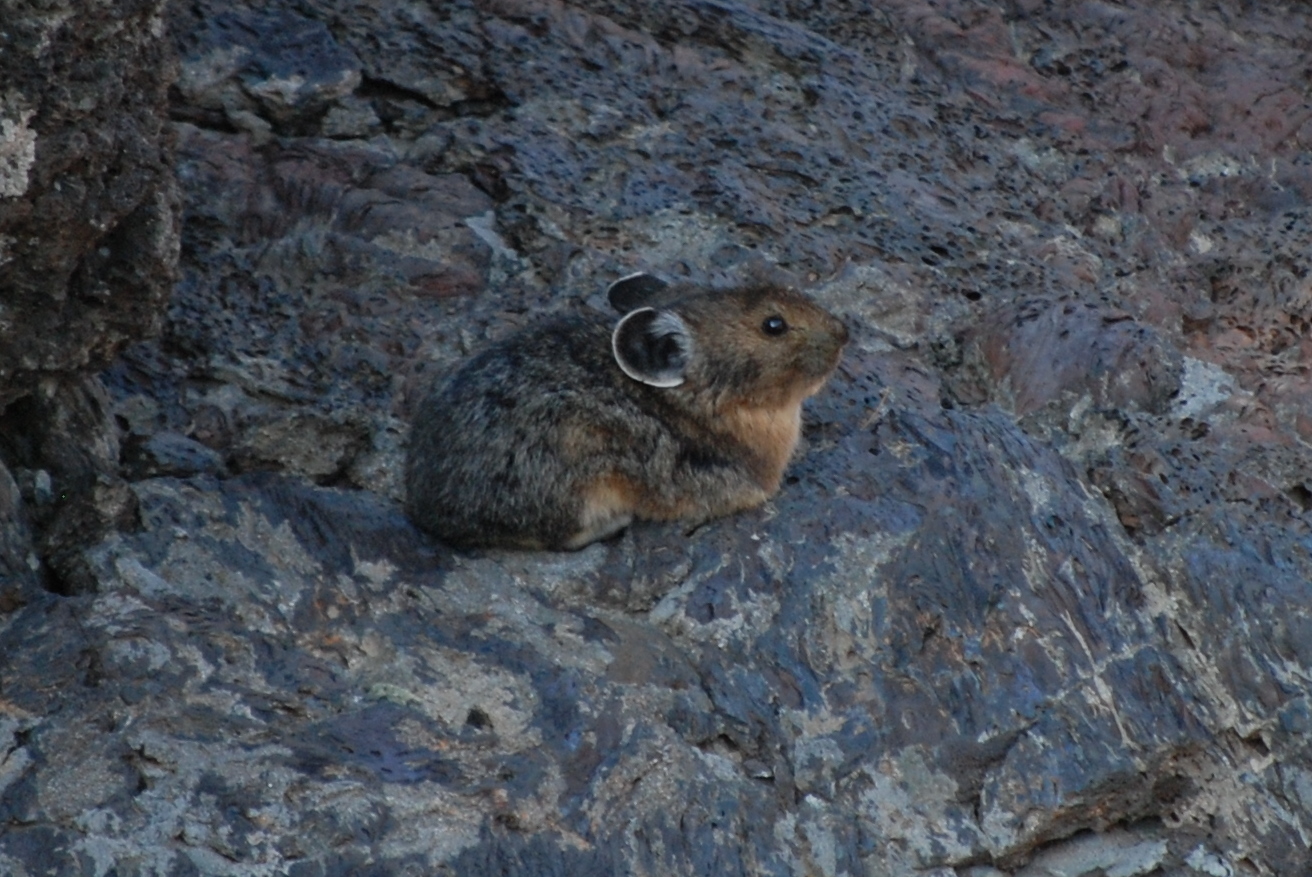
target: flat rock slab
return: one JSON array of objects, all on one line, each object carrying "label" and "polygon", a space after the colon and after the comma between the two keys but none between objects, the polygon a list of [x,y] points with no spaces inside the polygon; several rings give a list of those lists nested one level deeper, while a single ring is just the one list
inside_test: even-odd
[{"label": "flat rock slab", "polygon": [[[157,339],[135,345],[98,378],[66,376],[7,412],[0,429],[0,599],[0,872],[17,874],[928,875],[1294,874],[1306,872],[1312,824],[1309,379],[1312,111],[1303,95],[1312,31],[1302,11],[1166,3],[1142,10],[1095,4],[883,3],[878,10],[778,2],[379,4],[201,2],[168,10],[181,68],[170,102],[185,209],[179,282]],[[712,284],[764,269],[808,288],[854,332],[838,374],[807,406],[804,445],[779,495],[762,508],[694,529],[646,524],[577,553],[453,552],[420,536],[399,511],[407,416],[416,391],[471,350],[550,314],[602,307],[606,283],[640,268]],[[63,473],[81,470],[95,516],[59,514]],[[44,451],[23,456],[27,415],[45,426]]]},{"label": "flat rock slab", "polygon": [[[428,547],[391,502],[367,493],[320,488],[280,475],[136,481],[141,526],[90,551],[104,587],[93,597],[40,600],[8,616],[3,640],[6,725],[10,734],[1,861],[22,862],[39,846],[89,867],[130,847],[141,871],[222,873],[234,863],[346,875],[370,863],[388,870],[453,868],[460,873],[602,873],[637,862],[664,873],[791,873],[811,867],[908,873],[981,861],[1014,861],[1054,837],[1204,808],[1196,764],[1258,756],[1240,736],[1248,726],[1270,727],[1251,745],[1296,752],[1301,743],[1269,720],[1303,715],[1284,701],[1286,657],[1307,647],[1287,625],[1307,595],[1285,572],[1245,559],[1246,547],[1192,551],[1179,576],[1160,577],[1063,457],[1027,436],[1001,412],[949,412],[934,404],[880,404],[876,384],[904,393],[904,357],[854,358],[811,410],[810,447],[791,483],[769,506],[682,536],[676,527],[638,526],[616,541],[572,554],[492,552],[470,557]],[[1299,843],[1255,787],[1232,811],[1233,833],[1294,857]],[[1204,628],[1215,604],[1227,605],[1227,635]],[[1171,833],[1144,840],[1168,850]],[[1208,563],[1244,573],[1216,577]]]}]

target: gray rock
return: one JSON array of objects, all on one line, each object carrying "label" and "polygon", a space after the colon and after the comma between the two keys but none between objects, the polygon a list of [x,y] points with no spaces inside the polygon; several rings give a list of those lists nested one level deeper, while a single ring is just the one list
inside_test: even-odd
[{"label": "gray rock", "polygon": [[37,573],[39,565],[19,487],[9,470],[0,463],[0,612],[10,612],[27,602],[37,587]]},{"label": "gray rock", "polygon": [[130,438],[123,454],[123,467],[126,475],[133,480],[162,476],[187,477],[197,475],[226,475],[226,468],[223,458],[213,450],[193,439],[168,431],[159,431],[135,441]]},{"label": "gray rock", "polygon": [[[1296,7],[923,4],[668,3],[254,4],[203,1],[168,11],[184,65],[173,107],[186,212],[180,278],[158,339],[135,344],[96,381],[63,377],[8,409],[1,453],[23,502],[19,524],[0,530],[0,562],[13,569],[30,537],[59,596],[26,579],[0,617],[0,871],[154,874],[786,875],[1295,874],[1308,871],[1312,811],[1309,439],[1306,327],[1311,178],[1297,151],[1312,140],[1302,101],[1311,27]],[[760,509],[695,529],[647,524],[575,554],[457,553],[422,538],[400,514],[398,471],[413,394],[473,348],[551,313],[598,306],[607,281],[641,267],[712,283],[762,269],[790,276],[851,324],[854,340],[837,376],[806,408],[805,444],[779,497]],[[86,517],[58,511],[59,492],[85,472]]]},{"label": "gray rock", "polygon": [[94,590],[97,586],[82,558],[84,548],[116,528],[129,525],[135,509],[134,498],[118,471],[120,448],[118,428],[111,417],[111,402],[99,378],[75,373],[63,379],[48,377],[42,380],[31,395],[11,405],[0,423],[0,449],[13,462],[28,499],[26,511],[35,530],[36,550],[45,561],[47,586],[63,594]]},{"label": "gray rock", "polygon": [[0,287],[6,291],[0,328],[0,408],[31,392],[38,378],[103,365],[125,345],[158,327],[177,263],[179,213],[164,112],[166,90],[175,72],[171,45],[163,32],[164,2],[117,3],[111,16],[86,3],[5,1],[0,10],[4,33],[0,40],[0,252]]},{"label": "gray rock", "polygon": [[[94,588],[77,554],[125,518],[129,494],[117,474],[116,431],[105,421],[88,368],[101,368],[128,343],[158,330],[177,266],[179,207],[165,114],[166,89],[175,71],[172,46],[163,31],[163,3],[117,3],[111,13],[80,2],[33,3],[7,0],[0,5],[0,299],[0,459],[0,575],[0,602],[11,608],[19,593],[39,580],[60,591]],[[13,473],[31,489],[40,481],[42,496],[30,495],[28,509],[16,509]]]}]

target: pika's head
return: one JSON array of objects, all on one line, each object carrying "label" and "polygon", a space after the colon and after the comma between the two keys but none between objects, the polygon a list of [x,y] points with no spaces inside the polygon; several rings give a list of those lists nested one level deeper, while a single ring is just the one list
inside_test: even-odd
[{"label": "pika's head", "polygon": [[618,280],[607,293],[612,305],[625,313],[612,334],[612,348],[617,365],[632,379],[658,388],[674,388],[719,402],[730,401],[763,407],[795,403],[819,390],[837,364],[849,334],[842,322],[803,294],[771,284],[710,291],[667,285],[650,275],[640,274]]}]

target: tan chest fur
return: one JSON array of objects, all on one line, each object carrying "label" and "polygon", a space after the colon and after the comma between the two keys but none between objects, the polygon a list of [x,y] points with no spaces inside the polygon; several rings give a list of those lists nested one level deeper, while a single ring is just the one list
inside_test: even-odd
[{"label": "tan chest fur", "polygon": [[758,461],[758,478],[767,495],[772,494],[778,489],[782,476],[798,445],[801,429],[801,410],[804,400],[815,394],[824,385],[824,378],[809,384],[790,388],[774,400],[764,404],[742,401],[725,407],[717,420],[722,429],[751,450]]},{"label": "tan chest fur", "polygon": [[[745,450],[752,481],[727,492],[722,487],[710,492],[645,488],[618,473],[609,473],[583,486],[579,533],[570,543],[579,546],[623,527],[635,517],[651,520],[701,519],[722,515],[759,505],[778,490],[784,472],[800,440],[802,402],[820,387],[820,381],[763,403],[760,399],[738,401],[721,406],[712,418],[715,431]],[[570,452],[582,453],[599,439],[585,430],[568,435]]]},{"label": "tan chest fur", "polygon": [[782,475],[798,444],[801,425],[801,398],[778,406],[755,407],[744,404],[733,406],[723,412],[718,424],[739,442],[752,450],[759,463],[759,475],[762,487],[770,494],[777,489]]}]

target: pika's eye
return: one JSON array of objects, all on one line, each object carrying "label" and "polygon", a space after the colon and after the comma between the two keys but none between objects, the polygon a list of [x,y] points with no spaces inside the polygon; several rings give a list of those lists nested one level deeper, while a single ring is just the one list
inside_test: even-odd
[{"label": "pika's eye", "polygon": [[762,329],[767,335],[776,336],[784,334],[789,328],[787,323],[784,318],[778,315],[771,315],[764,320],[762,324]]}]

